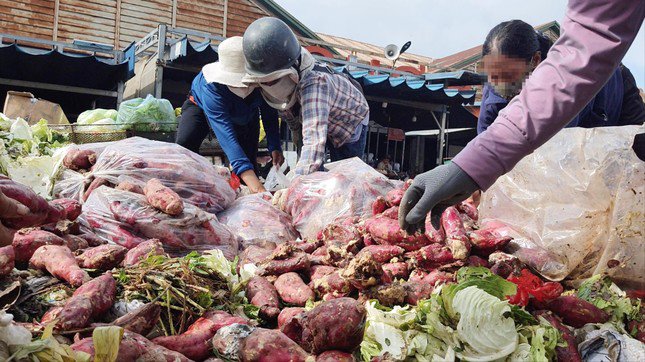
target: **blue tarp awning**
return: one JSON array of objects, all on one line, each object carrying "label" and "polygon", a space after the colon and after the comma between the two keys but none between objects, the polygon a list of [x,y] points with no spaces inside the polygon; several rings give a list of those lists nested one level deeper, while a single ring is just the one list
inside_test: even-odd
[{"label": "blue tarp awning", "polygon": [[[125,61],[117,62],[113,59],[104,58],[91,55],[47,50],[19,45],[14,43],[5,45],[0,44],[0,78],[53,84],[58,85],[79,87],[115,91],[119,82],[128,80],[134,73],[134,66],[133,57],[126,56]],[[125,50],[129,54],[134,51]],[[133,50],[132,45],[129,49]]]},{"label": "blue tarp awning", "polygon": [[207,64],[218,60],[217,48],[211,45],[210,42],[200,43],[195,43],[190,41],[186,38],[183,38],[173,45],[168,63],[174,66],[196,67],[200,68]]}]

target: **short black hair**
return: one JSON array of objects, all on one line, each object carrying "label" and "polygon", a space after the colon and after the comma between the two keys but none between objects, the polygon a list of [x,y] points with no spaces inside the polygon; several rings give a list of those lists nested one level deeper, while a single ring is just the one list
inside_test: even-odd
[{"label": "short black hair", "polygon": [[514,58],[522,59],[526,61],[530,61],[536,52],[540,51],[542,60],[546,58],[548,52],[553,43],[551,39],[542,33],[537,31],[529,24],[520,20],[511,20],[499,24],[492,29],[488,34],[482,48],[482,56],[489,55],[494,49],[507,56]]}]

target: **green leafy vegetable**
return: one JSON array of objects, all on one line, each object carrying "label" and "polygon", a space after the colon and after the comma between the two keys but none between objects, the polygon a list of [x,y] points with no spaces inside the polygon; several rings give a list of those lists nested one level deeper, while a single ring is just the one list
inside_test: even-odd
[{"label": "green leafy vegetable", "polygon": [[578,297],[587,301],[611,315],[611,322],[624,331],[625,321],[634,320],[640,320],[640,300],[633,300],[627,297],[625,293],[606,276],[599,275],[595,275],[582,283],[576,293]]}]

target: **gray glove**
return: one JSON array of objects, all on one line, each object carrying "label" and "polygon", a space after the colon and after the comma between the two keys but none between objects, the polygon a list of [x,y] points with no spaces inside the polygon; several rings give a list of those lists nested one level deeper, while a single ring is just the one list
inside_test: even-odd
[{"label": "gray glove", "polygon": [[406,192],[401,202],[399,212],[399,220],[401,229],[406,230],[410,233],[416,230],[424,230],[426,216],[432,209],[431,220],[434,227],[439,230],[441,215],[446,208],[466,199],[480,187],[463,170],[453,163],[439,166],[432,170],[419,175],[414,180],[412,184]]}]

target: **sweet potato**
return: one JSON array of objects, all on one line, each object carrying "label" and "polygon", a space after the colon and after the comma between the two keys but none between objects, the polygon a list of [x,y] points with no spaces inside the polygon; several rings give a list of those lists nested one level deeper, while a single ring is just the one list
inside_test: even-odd
[{"label": "sweet potato", "polygon": [[223,311],[209,311],[191,325],[184,333],[174,336],[164,336],[153,339],[152,342],[169,349],[178,352],[191,359],[196,360],[202,360],[211,355],[210,344],[211,340],[217,331],[222,327],[236,323],[243,324],[249,324],[246,320],[239,317],[233,316]]},{"label": "sweet potato", "polygon": [[[158,362],[191,362],[193,361],[180,353],[168,349],[152,342],[140,335],[126,330],[119,346],[119,350],[116,361]],[[74,343],[71,347],[73,350],[88,353],[91,357],[95,354],[92,338],[85,338]]]},{"label": "sweet potato", "polygon": [[309,312],[297,316],[284,326],[284,333],[290,338],[298,343],[305,350],[311,353],[318,354],[330,350],[337,350],[347,352],[351,352],[359,346],[362,340],[365,328],[366,310],[362,304],[353,298],[340,298],[325,302],[317,306]]},{"label": "sweet potato", "polygon": [[423,282],[434,287],[438,284],[455,283],[455,278],[453,274],[438,270],[433,270],[427,275],[423,278]]},{"label": "sweet potato", "polygon": [[372,215],[377,215],[382,213],[387,207],[387,203],[384,197],[382,196],[378,196],[376,200],[372,203]]},{"label": "sweet potato", "polygon": [[570,295],[572,296],[561,296],[553,300],[546,303],[546,308],[561,318],[564,322],[566,324],[579,329],[588,323],[604,323],[608,321],[610,317],[606,312],[598,308],[592,304],[576,296]]},{"label": "sweet potato", "polygon": [[83,195],[83,201],[87,201],[87,200],[93,191],[101,186],[107,186],[111,187],[114,185],[107,180],[108,179],[98,177],[93,180],[89,185]]},{"label": "sweet potato", "polygon": [[381,215],[384,217],[395,220],[398,220],[399,207],[397,206],[393,206],[384,211]]},{"label": "sweet potato", "polygon": [[0,278],[9,275],[12,271],[15,265],[15,254],[13,246],[9,245],[8,246],[0,247]]},{"label": "sweet potato", "polygon": [[365,225],[366,230],[377,243],[383,245],[394,245],[399,246],[408,251],[412,251],[417,250],[424,246],[429,244],[429,241],[424,234],[418,233],[411,235],[405,231],[400,229],[399,223],[397,220],[385,217],[381,215],[366,220]]},{"label": "sweet potato", "polygon": [[470,252],[470,245],[471,245],[459,213],[455,207],[448,207],[441,216],[441,223],[446,235],[446,244],[450,250],[455,260],[456,259],[463,259],[467,258]]},{"label": "sweet potato", "polygon": [[150,205],[163,212],[170,215],[178,215],[182,213],[184,209],[183,201],[178,194],[169,188],[163,185],[159,179],[153,178],[147,182],[143,190],[147,200]]},{"label": "sweet potato", "polygon": [[230,361],[239,361],[239,357],[240,347],[244,339],[250,335],[256,328],[243,324],[239,324],[235,323],[221,328],[216,332],[212,340],[212,347],[216,354]]},{"label": "sweet potato", "polygon": [[127,330],[138,334],[145,335],[149,333],[155,326],[160,318],[161,306],[155,303],[147,303],[139,308],[124,315],[123,315],[109,324],[119,326]]},{"label": "sweet potato", "polygon": [[69,234],[76,235],[80,233],[80,224],[77,220],[73,222],[68,220],[59,220],[58,222],[54,223],[45,224],[40,226],[40,229],[45,231],[50,232],[58,236],[62,237]]},{"label": "sweet potato", "polygon": [[391,260],[392,258],[400,256],[404,253],[404,249],[398,246],[394,245],[371,245],[364,248],[355,256],[359,257],[365,253],[371,253],[374,259],[375,260],[380,263],[385,263]]},{"label": "sweet potato", "polygon": [[333,350],[335,351],[327,351],[322,353],[316,357],[316,362],[356,362],[352,354],[344,352]]},{"label": "sweet potato", "polygon": [[97,156],[95,151],[89,150],[80,150],[78,147],[72,146],[65,156],[63,160],[63,164],[66,168],[77,171],[82,170],[89,170],[96,162]]},{"label": "sweet potato", "polygon": [[115,187],[116,189],[130,192],[140,194],[144,194],[143,188],[139,185],[133,182],[129,181],[122,181]]},{"label": "sweet potato", "polygon": [[366,290],[362,291],[359,297],[359,302],[365,302],[372,299],[378,300],[378,302],[382,305],[390,307],[397,305],[401,305],[405,302],[407,295],[407,291],[403,285],[398,283],[394,283],[392,284],[375,286]]},{"label": "sweet potato", "polygon": [[285,303],[303,307],[309,299],[314,299],[314,293],[304,282],[296,272],[291,272],[280,275],[274,284],[277,291],[280,297]]},{"label": "sweet potato", "polygon": [[340,276],[347,281],[354,287],[359,290],[363,290],[378,284],[383,273],[381,263],[378,263],[374,258],[371,253],[366,253],[357,258],[352,259],[347,267],[343,268],[340,272]]},{"label": "sweet potato", "polygon": [[88,242],[84,239],[80,237],[75,235],[68,234],[62,236],[65,242],[65,246],[66,246],[73,252],[79,250],[87,249],[89,246]]},{"label": "sweet potato", "polygon": [[142,260],[146,258],[151,255],[163,255],[164,253],[163,248],[161,242],[157,239],[150,239],[127,251],[122,263],[123,266],[130,266],[138,264]]},{"label": "sweet potato", "polygon": [[290,272],[307,270],[310,265],[307,255],[299,249],[291,245],[283,244],[276,248],[269,258],[259,264],[260,274],[263,275],[278,275]]},{"label": "sweet potato", "polygon": [[406,283],[405,282],[404,287],[406,291],[406,297],[405,302],[411,305],[417,305],[418,301],[429,298],[432,293],[434,288],[430,285],[422,282],[414,281],[410,281]]},{"label": "sweet potato", "polygon": [[435,229],[432,223],[432,217],[431,213],[428,213],[425,220],[425,235],[431,243],[444,243],[446,237],[444,229],[440,225],[439,229]]},{"label": "sweet potato", "polygon": [[477,207],[472,199],[467,199],[456,205],[455,206],[458,211],[466,215],[471,219],[476,222],[478,221],[479,217],[478,211]]},{"label": "sweet potato", "polygon": [[65,208],[61,205],[54,204],[50,202],[48,206],[47,217],[43,223],[48,224],[57,223],[58,221],[66,219],[66,213]]},{"label": "sweet potato", "polygon": [[45,325],[53,321],[58,318],[58,316],[63,309],[63,306],[57,306],[55,307],[51,307],[42,317],[40,323],[44,325]]},{"label": "sweet potato", "polygon": [[61,238],[52,233],[34,228],[28,228],[26,229],[22,229],[15,233],[12,244],[15,252],[15,260],[19,263],[28,262],[38,248],[45,245],[65,245],[65,241]]},{"label": "sweet potato", "polygon": [[576,340],[572,331],[561,323],[560,319],[549,311],[543,310],[533,312],[536,317],[542,317],[554,327],[558,330],[562,338],[567,343],[566,347],[555,346],[557,347],[555,348],[557,361],[561,361],[582,362],[582,359],[578,351]]},{"label": "sweet potato", "polygon": [[30,260],[31,267],[41,270],[46,270],[55,277],[66,281],[73,286],[78,287],[91,279],[88,274],[79,267],[72,253],[68,247],[59,245],[44,245],[36,250]]},{"label": "sweet potato", "polygon": [[348,296],[354,289],[350,283],[345,279],[341,277],[339,271],[337,270],[331,273],[314,280],[310,284],[312,289],[325,301]]},{"label": "sweet potato", "polygon": [[259,276],[257,276],[250,279],[246,287],[246,296],[250,303],[260,308],[259,310],[259,314],[264,320],[275,320],[280,312],[279,306],[280,306],[278,294],[275,286],[266,280],[266,278]]},{"label": "sweet potato", "polygon": [[427,270],[432,270],[442,265],[450,263],[454,261],[451,251],[446,247],[440,244],[431,244],[416,251],[408,253],[404,256],[413,260],[417,267]]},{"label": "sweet potato", "polygon": [[311,253],[313,252],[324,244],[322,240],[315,240],[313,241],[296,241],[288,242],[289,245],[294,246],[302,251],[306,253]]},{"label": "sweet potato", "polygon": [[264,261],[270,257],[273,251],[277,247],[274,243],[273,245],[265,245],[261,246],[253,245],[246,247],[239,256],[238,268],[246,264],[258,264]]},{"label": "sweet potato", "polygon": [[509,236],[503,236],[497,233],[495,229],[480,229],[467,233],[473,248],[473,252],[478,254],[484,257],[488,257],[492,253],[496,251],[501,250],[513,239]]},{"label": "sweet potato", "polygon": [[272,361],[305,362],[310,355],[295,342],[278,330],[273,330],[256,328],[248,337],[244,339],[240,347],[239,356],[241,362],[268,362]]},{"label": "sweet potato", "polygon": [[308,274],[310,282],[310,287],[314,281],[321,278],[326,275],[330,274],[336,271],[338,269],[332,266],[322,265],[316,265],[314,266],[313,266],[309,269]]},{"label": "sweet potato", "polygon": [[116,294],[116,283],[111,274],[107,273],[99,277],[93,279],[77,289],[67,301],[58,315],[58,322],[56,326],[61,330],[71,330],[86,327],[91,319],[101,315],[109,310],[114,305]]},{"label": "sweet potato", "polygon": [[48,217],[49,209],[49,205],[45,199],[37,195],[33,190],[26,186],[16,182],[5,176],[0,175],[0,191],[6,196],[17,201],[30,209],[30,214],[25,216],[18,216],[14,218],[3,218],[2,223],[6,226],[13,229],[18,229],[42,225]]},{"label": "sweet potato", "polygon": [[479,267],[485,267],[489,269],[490,265],[487,260],[475,255],[472,255],[467,258],[467,264],[468,266]]},{"label": "sweet potato", "polygon": [[50,204],[61,206],[64,210],[65,215],[64,219],[70,220],[71,221],[75,221],[80,215],[82,211],[82,206],[78,200],[66,198],[56,199],[51,201]]},{"label": "sweet potato", "polygon": [[108,244],[87,249],[80,255],[76,258],[78,263],[82,268],[106,270],[110,270],[119,265],[123,261],[128,250],[120,245]]},{"label": "sweet potato", "polygon": [[101,245],[108,243],[107,242],[99,237],[92,233],[86,232],[87,233],[82,233],[78,235],[80,237],[87,241],[89,247],[95,247]]},{"label": "sweet potato", "polygon": [[278,328],[281,329],[285,325],[290,322],[291,319],[301,314],[306,312],[304,308],[300,307],[287,307],[289,308],[284,308],[280,313],[278,317]]},{"label": "sweet potato", "polygon": [[383,283],[388,284],[393,282],[397,279],[406,280],[408,277],[408,268],[407,263],[403,262],[397,262],[393,263],[382,264],[383,274],[381,279]]},{"label": "sweet potato", "polygon": [[399,206],[405,192],[401,189],[395,189],[393,190],[392,190],[387,193],[385,198],[387,202],[390,206]]},{"label": "sweet potato", "polygon": [[417,282],[421,282],[428,274],[429,273],[420,269],[414,269],[410,274],[408,280],[408,281]]}]

